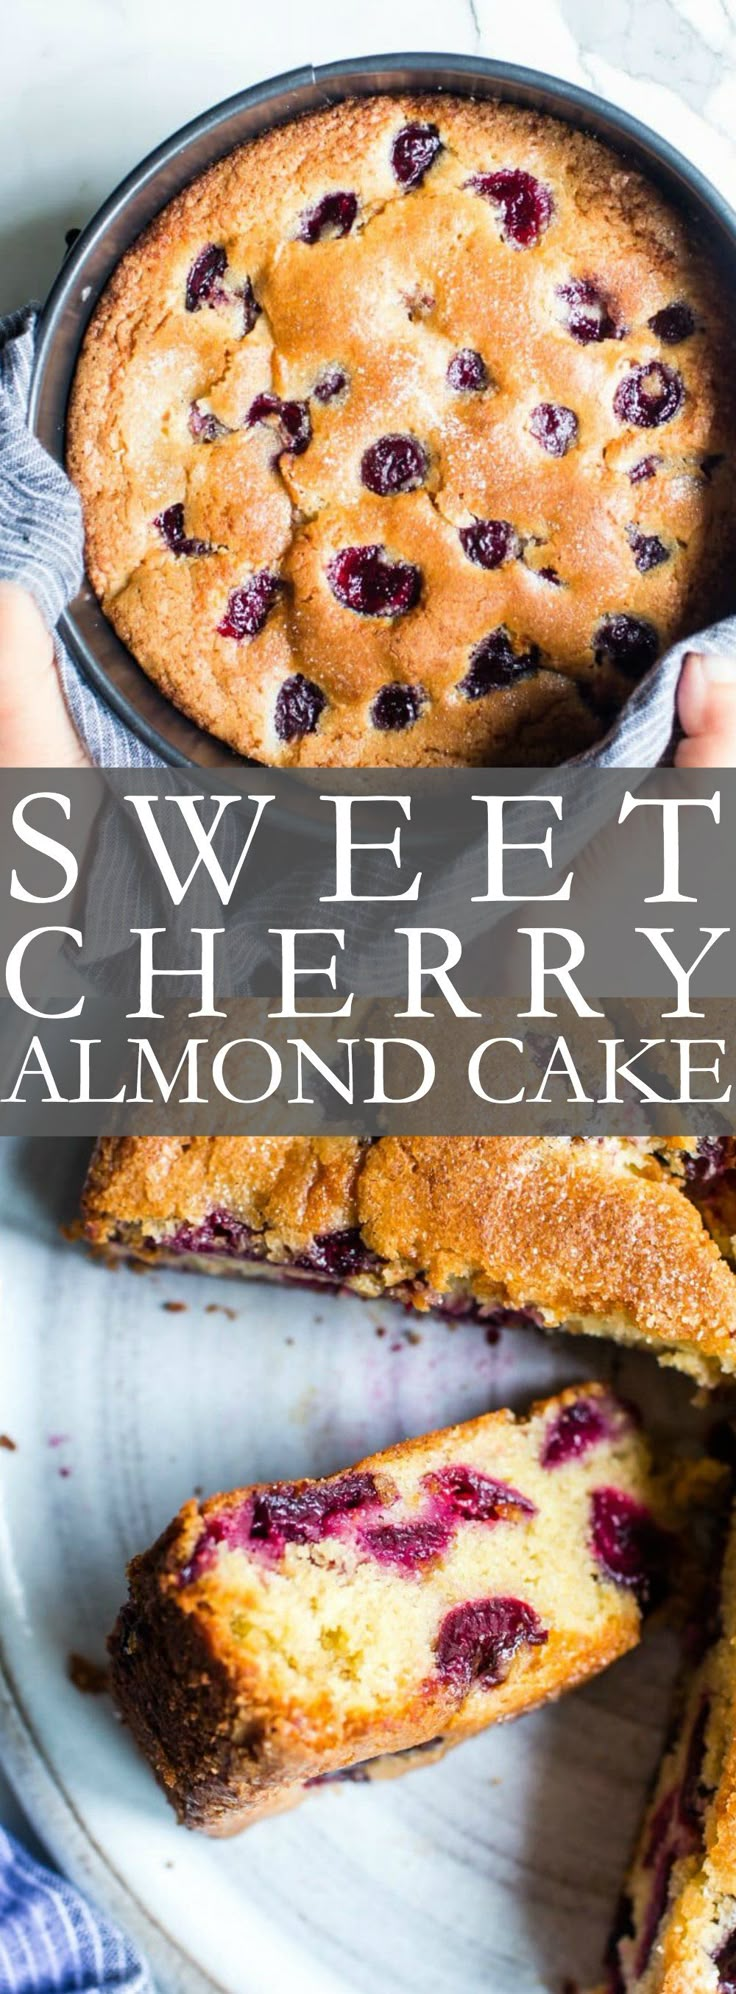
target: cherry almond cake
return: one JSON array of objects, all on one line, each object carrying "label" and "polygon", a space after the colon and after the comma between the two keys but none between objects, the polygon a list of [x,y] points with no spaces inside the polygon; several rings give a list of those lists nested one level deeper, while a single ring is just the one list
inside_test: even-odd
[{"label": "cherry almond cake", "polygon": [[[726,1214],[736,1229],[732,1138],[662,1144],[656,1151],[649,1139],[390,1137],[361,1141],[349,1137],[103,1138],[95,1151],[84,1191],[81,1229],[91,1246],[113,1257],[341,1288],[453,1317],[478,1316],[490,1324],[523,1320],[647,1344],[659,1357],[709,1385],[736,1371],[736,1278],[724,1254]],[[730,1184],[733,1215],[723,1186]]]},{"label": "cherry almond cake", "polygon": [[675,1511],[651,1465],[646,1441],[630,1411],[599,1385],[585,1385],[536,1406],[524,1420],[505,1410],[388,1450],[328,1479],[247,1487],[202,1503],[190,1500],[149,1553],[132,1560],[129,1597],[110,1640],[113,1686],[120,1708],[182,1820],[213,1834],[229,1834],[301,1797],[307,1787],[377,1755],[453,1743],[491,1724],[517,1715],[587,1679],[638,1642],[643,1612],[665,1584]]},{"label": "cherry almond cake", "polygon": [[681,1688],[680,1705],[648,1807],[609,1947],[605,1994],[736,1994],[736,1678],[733,1667],[736,1644],[736,1526],[733,1522],[723,1569],[715,1628],[701,1658]]},{"label": "cherry almond cake", "polygon": [[730,306],[704,246],[651,182],[602,144],[553,118],[495,102],[433,95],[356,99],[269,131],[216,164],[170,204],[121,261],[92,318],[77,370],[69,417],[68,462],[85,507],[88,572],[107,616],[150,678],[197,724],[261,763],[317,765],[558,763],[595,742],[666,645],[724,610],[736,546],[733,469],[736,416]]}]

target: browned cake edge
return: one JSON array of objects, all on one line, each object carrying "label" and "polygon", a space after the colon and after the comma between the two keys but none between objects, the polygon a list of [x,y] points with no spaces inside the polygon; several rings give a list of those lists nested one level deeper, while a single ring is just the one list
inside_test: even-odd
[{"label": "browned cake edge", "polygon": [[[736,1368],[736,1279],[679,1178],[642,1144],[550,1138],[390,1138],[365,1145],[348,1138],[157,1138],[104,1140],[94,1153],[83,1196],[82,1232],[92,1246],[119,1256],[197,1266],[200,1270],[276,1274],[287,1272],[309,1279],[308,1255],[316,1237],[355,1228],[368,1252],[369,1266],[341,1283],[365,1295],[391,1295],[418,1308],[454,1304],[466,1294],[481,1308],[534,1309],[543,1324],[652,1344],[662,1358],[708,1384]],[[231,1210],[255,1230],[265,1257],[253,1262],[167,1253],[166,1240],[178,1224],[198,1225],[212,1208]]]}]

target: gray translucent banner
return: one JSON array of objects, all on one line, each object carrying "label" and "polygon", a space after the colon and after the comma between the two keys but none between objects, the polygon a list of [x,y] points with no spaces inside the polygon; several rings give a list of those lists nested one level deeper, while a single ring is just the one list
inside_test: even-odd
[{"label": "gray translucent banner", "polygon": [[582,771],[203,771],[0,772],[2,1000],[0,1006],[0,1133],[506,1133],[697,1133],[736,1129],[736,954],[734,942],[736,772]]}]

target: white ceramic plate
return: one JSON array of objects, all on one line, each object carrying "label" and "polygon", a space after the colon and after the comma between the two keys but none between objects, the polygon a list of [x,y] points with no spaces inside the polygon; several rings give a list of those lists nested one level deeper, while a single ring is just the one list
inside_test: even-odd
[{"label": "white ceramic plate", "polygon": [[629,1841],[663,1728],[673,1657],[669,1636],[651,1633],[638,1653],[562,1704],[465,1744],[441,1763],[389,1782],[332,1788],[230,1843],[213,1843],[180,1829],[105,1696],[81,1695],[67,1677],[70,1650],[98,1662],[123,1592],[126,1558],[149,1544],[186,1496],[256,1479],[330,1471],[398,1438],[505,1403],[519,1403],[565,1380],[613,1371],[656,1419],[678,1425],[690,1419],[687,1386],[641,1357],[626,1357],[589,1343],[508,1331],[494,1348],[476,1326],[414,1325],[400,1310],[277,1287],[99,1267],[59,1237],[59,1223],[72,1213],[86,1157],[78,1144],[0,1142],[3,1313],[0,1425],[18,1451],[0,1450],[0,1714],[4,1763],[31,1818],[58,1861],[144,1944],[163,1989],[189,1994],[416,1994],[556,1994],[594,1978]]}]

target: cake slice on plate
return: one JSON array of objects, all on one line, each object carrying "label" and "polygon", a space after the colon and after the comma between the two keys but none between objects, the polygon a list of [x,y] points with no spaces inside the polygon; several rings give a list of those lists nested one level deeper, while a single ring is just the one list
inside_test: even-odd
[{"label": "cake slice on plate", "polygon": [[674,1142],[658,1156],[649,1140],[479,1137],[285,1138],[104,1139],[96,1149],[83,1196],[83,1231],[88,1241],[108,1254],[198,1267],[206,1271],[275,1276],[339,1287],[453,1315],[478,1314],[491,1320],[521,1311],[545,1327],[561,1326],[650,1345],[661,1358],[708,1384],[736,1368],[736,1279],[687,1190],[699,1188],[689,1149]]},{"label": "cake slice on plate", "polygon": [[724,1561],[718,1610],[712,1614],[711,1640],[681,1689],[678,1719],[667,1745],[619,1908],[608,1952],[606,1994],[736,1994],[736,1525],[733,1521]]},{"label": "cake slice on plate", "polygon": [[112,1680],[118,1704],[182,1821],[215,1834],[228,1834],[298,1799],[310,1784],[381,1755],[447,1744],[533,1707],[587,1679],[637,1643],[643,1611],[664,1584],[673,1517],[636,1418],[604,1388],[594,1384],[567,1390],[519,1419],[506,1410],[388,1450],[328,1479],[246,1487],[200,1504],[190,1500],[153,1548],[130,1565],[130,1595],[111,1638]]}]

